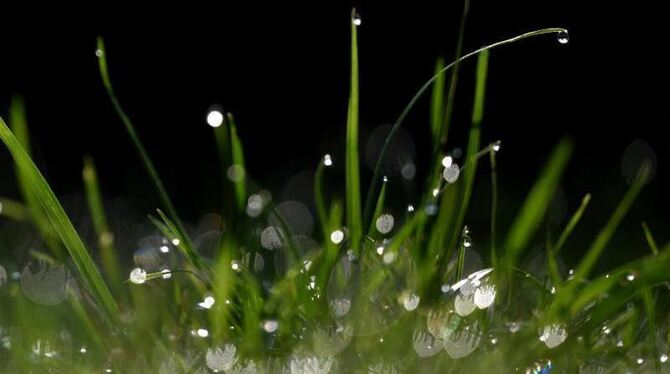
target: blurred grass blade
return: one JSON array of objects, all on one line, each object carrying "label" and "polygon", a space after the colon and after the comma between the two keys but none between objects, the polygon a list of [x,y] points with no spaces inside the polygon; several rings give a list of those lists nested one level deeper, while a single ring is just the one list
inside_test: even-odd
[{"label": "blurred grass blade", "polygon": [[648,226],[645,222],[642,222],[641,225],[643,229],[647,243],[651,250],[654,255],[658,255],[659,251],[657,244]]},{"label": "blurred grass blade", "polygon": [[238,136],[236,127],[233,115],[231,113],[227,113],[227,117],[230,127],[231,150],[233,167],[237,168],[237,171],[242,174],[240,178],[234,178],[233,182],[234,184],[236,204],[239,212],[244,212],[247,198],[246,193],[246,172],[242,144]]},{"label": "blurred grass blade", "polygon": [[562,139],[554,149],[550,158],[538,179],[528,195],[524,204],[516,218],[512,226],[508,235],[505,247],[505,265],[510,267],[515,265],[521,253],[525,248],[535,232],[541,221],[555,192],[561,177],[564,171],[573,148],[572,140]]},{"label": "blurred grass blade", "polygon": [[28,220],[29,214],[25,206],[21,203],[17,201],[3,197],[0,197],[0,216],[6,217],[13,220],[18,221],[23,221]]},{"label": "blurred grass blade", "polygon": [[220,164],[222,181],[221,185],[222,191],[222,203],[221,212],[225,226],[234,227],[234,220],[236,216],[235,211],[236,210],[231,208],[236,205],[233,188],[231,188],[229,179],[227,177],[227,171],[232,165],[231,145],[228,121],[224,120],[220,126],[213,128]]},{"label": "blurred grass blade", "polygon": [[157,212],[165,225],[169,229],[173,236],[173,238],[178,240],[177,244],[175,244],[178,248],[182,250],[187,257],[196,268],[200,270],[206,270],[204,261],[199,254],[195,252],[194,247],[190,245],[190,243],[186,241],[177,227],[160,209],[157,209]]},{"label": "blurred grass blade", "polygon": [[353,20],[356,10],[352,9],[351,36],[351,61],[350,94],[347,115],[346,142],[346,164],[345,168],[346,176],[346,221],[350,232],[351,238],[350,242],[354,251],[358,251],[362,235],[361,199],[360,195],[359,146],[358,142],[359,110],[359,93],[357,31],[357,26]]},{"label": "blurred grass blade", "polygon": [[68,251],[84,283],[89,289],[96,300],[105,311],[110,320],[116,320],[117,306],[90,255],[59,202],[44,178],[28,155],[2,119],[0,117],[0,137],[10,152],[17,166],[26,177],[53,227]]},{"label": "blurred grass blade", "polygon": [[570,219],[567,224],[553,248],[553,252],[557,255],[559,254],[565,243],[576,226],[579,222],[582,216],[590,201],[591,195],[587,193],[583,198],[581,204],[577,210]]},{"label": "blurred grass blade", "polygon": [[110,278],[114,288],[120,286],[123,280],[118,254],[114,245],[114,237],[108,226],[96,170],[92,158],[88,156],[84,158],[84,165],[82,173],[88,207],[90,212],[94,228],[98,241],[103,269]]},{"label": "blurred grass blade", "polygon": [[150,158],[138,136],[132,123],[115,95],[109,76],[106,55],[106,51],[103,39],[100,36],[97,41],[97,52],[100,72],[102,80],[108,95],[127,132],[141,159],[145,168],[146,169],[164,207],[174,222],[181,236],[190,244],[191,240],[187,234],[181,221],[178,216],[176,211]]},{"label": "blurred grass blade", "polygon": [[[440,128],[442,127],[444,115],[444,101],[445,79],[445,74],[439,74],[434,82],[431,97],[431,113],[430,117],[431,131],[434,143],[439,142],[440,132]],[[437,59],[435,67],[435,74],[437,74],[444,68],[444,59],[441,57]]]},{"label": "blurred grass blade", "polygon": [[576,279],[586,279],[598,259],[610,240],[624,216],[632,205],[643,186],[647,183],[650,173],[649,162],[644,162],[637,177],[612,215],[604,227],[600,232],[582,260],[576,270],[574,275]]}]

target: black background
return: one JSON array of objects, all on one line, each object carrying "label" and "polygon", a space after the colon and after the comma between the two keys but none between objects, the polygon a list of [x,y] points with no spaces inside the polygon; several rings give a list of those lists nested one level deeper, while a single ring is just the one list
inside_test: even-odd
[{"label": "black background", "polygon": [[[310,4],[241,2],[202,7],[180,5],[147,7],[105,4],[94,7],[2,9],[3,26],[0,30],[0,114],[6,119],[11,94],[24,95],[37,159],[58,195],[82,195],[81,168],[83,154],[94,156],[106,197],[129,199],[143,215],[160,205],[137,156],[103,90],[94,53],[97,34],[106,38],[111,76],[120,99],[133,120],[183,218],[192,221],[218,206],[219,175],[213,134],[204,121],[208,107],[217,102],[236,115],[250,175],[269,189],[277,192],[291,175],[313,168],[323,153],[332,153],[336,164],[342,166],[349,67],[349,14],[352,5],[358,6],[364,22],[360,28],[361,144],[375,127],[392,122],[423,82],[431,76],[436,56],[453,57],[462,5],[460,1],[424,2],[316,2]],[[593,193],[592,207],[576,234],[580,238],[595,236],[628,186],[621,176],[621,155],[634,139],[643,139],[657,152],[657,176],[645,190],[624,224],[623,239],[616,248],[621,258],[646,252],[639,222],[646,219],[662,244],[668,238],[668,133],[666,40],[661,4],[654,9],[640,3],[565,1],[472,1],[465,37],[465,51],[535,29],[560,26],[570,29],[570,44],[561,46],[552,34],[500,48],[491,53],[483,141],[503,140],[499,160],[502,226],[508,225],[553,146],[564,135],[572,136],[577,146],[563,184],[568,211],[574,210],[585,192]],[[475,60],[463,65],[450,148],[466,146]],[[423,100],[405,124],[418,149],[416,162],[420,175],[428,164],[428,100]],[[471,215],[485,233],[489,207],[488,182],[485,171],[475,192]],[[17,197],[13,171],[7,152],[0,152],[0,195]],[[575,254],[583,252],[588,241],[576,241]]]}]

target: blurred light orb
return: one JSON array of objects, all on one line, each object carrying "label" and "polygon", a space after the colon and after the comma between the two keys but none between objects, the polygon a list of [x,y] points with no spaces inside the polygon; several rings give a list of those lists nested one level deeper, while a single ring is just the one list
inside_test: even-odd
[{"label": "blurred light orb", "polygon": [[621,168],[622,174],[627,183],[632,184],[635,180],[643,165],[647,164],[649,168],[649,177],[652,178],[656,172],[657,158],[656,153],[650,145],[641,139],[637,139],[630,144],[626,149],[622,157],[621,164]]},{"label": "blurred light orb", "polygon": [[240,165],[235,164],[233,165],[232,165],[228,168],[226,173],[227,177],[231,182],[236,182],[234,183],[241,182],[245,177],[245,172],[244,168]]},{"label": "blurred light orb", "polygon": [[330,240],[335,244],[339,244],[343,241],[344,237],[344,232],[341,230],[334,230],[330,235]]},{"label": "blurred light orb", "polygon": [[450,166],[445,168],[443,172],[443,176],[445,180],[449,183],[455,183],[458,179],[460,174],[460,170],[457,164],[451,164]]},{"label": "blurred light orb", "polygon": [[325,166],[329,167],[333,165],[332,159],[330,155],[331,154],[326,154],[325,156],[324,154],[323,162],[324,166]]},{"label": "blurred light orb", "polygon": [[281,248],[282,242],[280,236],[281,231],[278,227],[270,226],[264,229],[261,233],[260,239],[262,247],[268,250],[273,250]]},{"label": "blurred light orb", "polygon": [[223,122],[224,118],[222,113],[218,110],[211,110],[207,115],[207,116],[206,120],[208,125],[214,128],[221,126]]},{"label": "blurred light orb", "polygon": [[394,223],[394,218],[392,215],[388,214],[383,214],[378,217],[375,224],[377,231],[378,231],[382,234],[387,234],[393,229]]},{"label": "blurred light orb", "polygon": [[447,168],[451,166],[453,162],[453,158],[450,156],[445,156],[442,160],[441,162],[444,167]]}]

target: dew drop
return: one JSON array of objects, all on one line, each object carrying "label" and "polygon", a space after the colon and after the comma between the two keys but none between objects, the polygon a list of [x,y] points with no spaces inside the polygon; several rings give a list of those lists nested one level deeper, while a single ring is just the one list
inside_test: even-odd
[{"label": "dew drop", "polygon": [[146,271],[140,268],[136,268],[131,271],[131,272],[129,276],[130,281],[135,284],[142,284],[146,281],[147,275]]},{"label": "dew drop", "polygon": [[569,41],[569,35],[567,30],[562,30],[564,31],[559,31],[557,35],[557,39],[560,44],[567,44]]},{"label": "dew drop", "polygon": [[496,152],[500,151],[501,146],[501,142],[499,141],[498,141],[493,144],[492,149],[495,153]]},{"label": "dew drop", "polygon": [[172,275],[170,270],[168,269],[163,269],[161,272],[163,280],[164,279],[170,279]]},{"label": "dew drop", "polygon": [[343,241],[344,237],[344,232],[341,230],[334,230],[330,235],[330,240],[335,244],[339,244]]},{"label": "dew drop", "polygon": [[208,112],[206,119],[208,125],[214,128],[221,126],[223,122],[224,118],[222,113],[218,110],[212,110]]},{"label": "dew drop", "polygon": [[659,359],[661,363],[664,363],[668,361],[668,355],[666,354],[662,354]]},{"label": "dew drop", "polygon": [[414,164],[415,163],[409,162],[405,164],[404,164],[401,169],[401,174],[403,178],[407,180],[411,180],[415,178],[416,172],[416,168]]},{"label": "dew drop", "polygon": [[209,348],[207,351],[205,359],[207,367],[216,372],[221,371],[228,371],[232,369],[235,364],[238,360],[237,349],[235,345],[229,343],[221,347],[213,349]]},{"label": "dew drop", "polygon": [[446,167],[443,173],[443,176],[445,180],[449,183],[453,183],[457,181],[459,177],[460,173],[460,170],[457,164],[453,164],[448,167]]},{"label": "dew drop", "polygon": [[393,229],[394,223],[394,218],[392,215],[388,214],[384,214],[380,216],[379,216],[376,221],[376,229],[382,234],[387,234]]},{"label": "dew drop", "polygon": [[447,168],[451,166],[453,162],[453,158],[450,156],[445,156],[442,160],[441,162],[443,166],[443,167]]},{"label": "dew drop", "polygon": [[229,167],[226,173],[227,177],[230,181],[235,183],[240,182],[245,179],[245,172],[244,168],[240,165],[234,164]]},{"label": "dew drop", "polygon": [[352,16],[352,23],[356,26],[360,26],[362,22],[362,20],[360,15],[358,12],[354,12]]},{"label": "dew drop", "polygon": [[329,302],[330,308],[333,314],[337,317],[341,317],[346,315],[350,311],[351,307],[351,299],[334,299]]},{"label": "dew drop", "polygon": [[554,348],[563,343],[567,337],[567,333],[564,327],[561,324],[555,323],[544,327],[543,331],[539,339],[550,349]]},{"label": "dew drop", "polygon": [[411,213],[412,211],[413,213],[415,209],[413,205],[411,204],[410,203],[407,207],[407,211]]},{"label": "dew drop", "polygon": [[323,158],[323,162],[324,166],[325,166],[329,167],[333,165],[333,163],[330,154],[325,154]]},{"label": "dew drop", "polygon": [[280,237],[280,232],[281,232],[279,228],[273,226],[269,226],[262,231],[260,239],[262,247],[268,250],[273,250],[281,248],[282,244]]},{"label": "dew drop", "polygon": [[483,309],[487,308],[492,305],[495,299],[496,294],[496,290],[494,285],[486,285],[479,287],[475,290],[474,295],[474,303],[479,309]]},{"label": "dew drop", "polygon": [[409,294],[411,295],[406,296],[403,301],[403,306],[407,311],[411,311],[415,310],[418,306],[420,302],[420,298],[418,295],[414,294]]},{"label": "dew drop", "polygon": [[466,295],[458,294],[454,301],[454,308],[456,312],[459,316],[464,317],[472,313],[476,308],[474,300],[474,294]]},{"label": "dew drop", "polygon": [[203,328],[199,329],[196,332],[198,336],[204,338],[209,336],[209,331],[206,329],[201,329]]},{"label": "dew drop", "polygon": [[169,251],[169,247],[165,245],[162,245],[159,249],[161,253],[168,253]]},{"label": "dew drop", "polygon": [[104,53],[103,52],[101,49],[96,49],[95,53],[96,57],[100,58],[101,57],[102,57]]},{"label": "dew drop", "polygon": [[242,270],[242,266],[240,262],[238,260],[234,260],[232,261],[231,262],[231,267],[234,271],[239,272]]},{"label": "dew drop", "polygon": [[413,334],[412,341],[413,347],[418,356],[424,358],[430,357],[435,355],[440,352],[443,346],[443,342],[441,340],[437,339],[427,331],[419,330],[415,330]]},{"label": "dew drop", "polygon": [[263,330],[268,333],[273,333],[277,331],[278,327],[278,322],[275,320],[265,320],[263,323]]}]

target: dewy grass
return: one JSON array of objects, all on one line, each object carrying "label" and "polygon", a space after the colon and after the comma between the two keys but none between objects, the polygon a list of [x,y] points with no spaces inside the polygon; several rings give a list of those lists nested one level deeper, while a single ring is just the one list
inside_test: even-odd
[{"label": "dewy grass", "polygon": [[[0,264],[0,372],[162,372],[267,372],[271,373],[382,372],[588,372],[667,371],[668,351],[666,286],[670,280],[670,244],[658,245],[646,223],[638,233],[650,248],[648,255],[594,276],[595,267],[606,252],[617,249],[612,235],[649,179],[649,166],[642,165],[639,176],[574,269],[565,272],[559,256],[568,245],[582,246],[571,234],[582,220],[591,195],[587,194],[556,240],[553,232],[538,236],[571,154],[572,141],[559,140],[507,233],[499,232],[497,154],[500,141],[481,147],[489,55],[496,47],[539,35],[558,34],[560,43],[567,42],[567,31],[559,27],[532,31],[461,55],[463,32],[469,4],[466,0],[455,61],[449,64],[438,62],[435,74],[422,86],[395,122],[380,154],[364,208],[361,204],[359,158],[359,96],[357,34],[362,19],[353,11],[351,21],[351,75],[346,127],[343,197],[335,188],[323,188],[334,160],[326,154],[317,165],[313,189],[319,228],[309,237],[287,207],[251,181],[232,114],[217,110],[211,121],[223,179],[222,206],[209,232],[194,239],[179,219],[151,161],[112,90],[102,40],[97,51],[103,83],[160,196],[163,208],[147,218],[156,229],[141,241],[132,261],[123,257],[128,252],[111,228],[92,159],[84,161],[83,182],[95,237],[86,245],[30,157],[27,124],[21,101],[14,101],[11,107],[12,131],[0,120],[0,137],[15,160],[22,201],[0,198],[0,214],[20,227],[32,226],[47,246],[27,247],[20,257],[32,259],[29,267],[19,261]],[[394,181],[381,178],[381,165],[390,141],[409,112],[433,83],[430,122],[425,129],[432,134],[434,149],[426,190],[419,193],[420,201],[398,213]],[[461,166],[444,149],[454,100],[459,65],[476,55],[475,96],[466,155]],[[488,159],[491,165],[490,265],[478,266],[482,234],[466,230],[473,190],[477,168]],[[528,247],[538,242],[542,247],[539,269],[523,269]],[[444,74],[453,68],[448,87]],[[22,238],[9,238],[11,247]],[[100,258],[102,274],[93,259]]]}]

